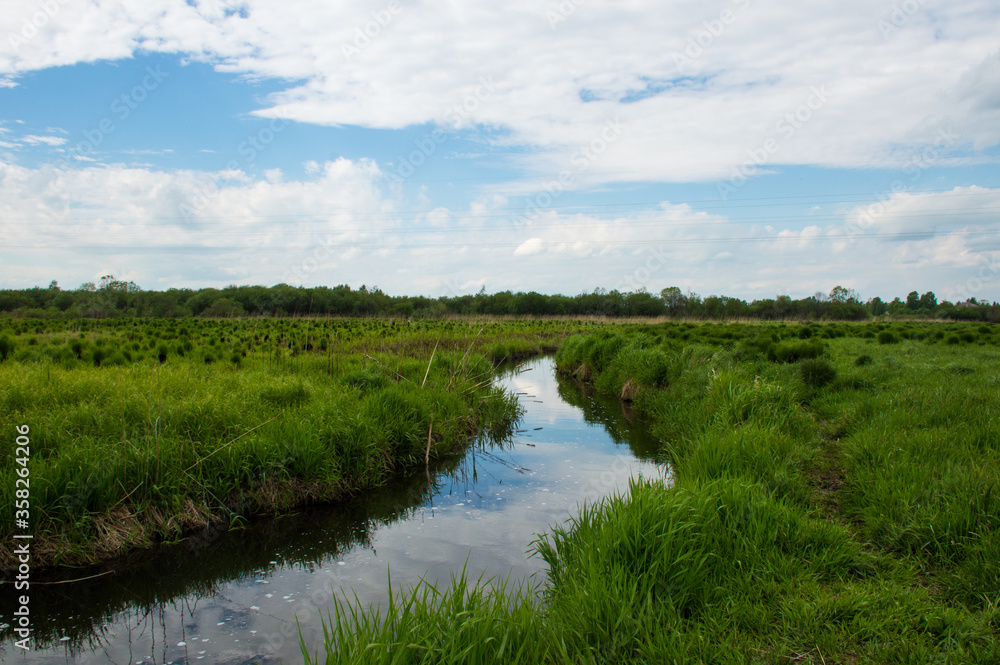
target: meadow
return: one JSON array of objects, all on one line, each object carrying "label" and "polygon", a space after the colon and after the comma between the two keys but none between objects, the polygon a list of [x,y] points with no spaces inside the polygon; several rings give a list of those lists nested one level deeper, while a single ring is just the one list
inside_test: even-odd
[{"label": "meadow", "polygon": [[[460,454],[474,435],[504,439],[520,414],[514,398],[491,387],[497,366],[555,350],[560,373],[625,402],[648,424],[671,471],[668,482],[641,481],[539,535],[531,548],[549,567],[545,584],[533,588],[517,580],[457,579],[447,591],[425,585],[395,590],[390,608],[363,608],[342,597],[327,618],[325,643],[301,645],[306,663],[632,663],[677,662],[762,663],[995,663],[1000,657],[1000,325],[944,322],[716,323],[679,321],[606,324],[591,320],[471,319],[259,319],[0,320],[0,430],[31,427],[32,553],[50,566],[81,565],[182,538],[211,525],[236,525],[251,517],[377,489],[399,471]],[[0,502],[12,506],[17,465],[11,454],[0,459]],[[0,534],[14,531],[13,514],[0,515]],[[0,551],[5,569],[13,564],[10,549]]]},{"label": "meadow", "polygon": [[[14,506],[19,467],[14,454],[15,427],[30,427],[30,496],[33,567],[84,565],[181,538],[210,526],[240,524],[252,515],[279,513],[307,503],[330,502],[382,485],[399,470],[460,453],[477,434],[499,438],[509,432],[519,412],[514,397],[491,387],[496,365],[556,349],[567,326],[546,322],[441,321],[412,323],[402,319],[241,319],[217,320],[120,319],[59,321],[7,319],[0,321],[0,431],[11,433],[9,452],[0,458],[0,505]],[[14,512],[0,514],[0,569],[13,569]]]},{"label": "meadow", "polygon": [[672,473],[669,482],[637,481],[628,492],[589,506],[569,522],[540,535],[532,548],[549,566],[547,583],[531,589],[513,580],[456,580],[449,591],[423,585],[398,591],[386,615],[342,601],[328,618],[325,645],[301,645],[306,663],[498,662],[521,663],[851,663],[1000,662],[1000,353],[998,328],[989,324],[874,323],[733,325],[677,323],[606,328],[568,338],[556,354],[559,371],[628,402],[651,423]]}]

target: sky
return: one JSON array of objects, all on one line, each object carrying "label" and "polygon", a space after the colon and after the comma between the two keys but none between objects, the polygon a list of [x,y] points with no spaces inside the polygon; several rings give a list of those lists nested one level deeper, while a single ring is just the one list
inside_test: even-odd
[{"label": "sky", "polygon": [[859,0],[784,2],[760,0],[367,1],[323,2],[256,0],[0,0],[0,289],[58,284],[69,289],[111,274],[149,289],[224,287],[231,284],[364,285],[395,295],[449,296],[509,290],[573,295],[597,289],[658,292],[671,285],[693,293],[747,298],[807,297],[842,284],[866,299],[934,290],[940,300],[1000,300],[1000,6],[993,0]]}]

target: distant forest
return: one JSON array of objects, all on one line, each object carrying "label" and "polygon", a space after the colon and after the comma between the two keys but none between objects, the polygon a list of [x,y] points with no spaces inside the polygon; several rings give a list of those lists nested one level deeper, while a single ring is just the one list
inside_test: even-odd
[{"label": "distant forest", "polygon": [[573,296],[507,291],[431,298],[420,296],[389,296],[377,288],[341,286],[294,287],[283,283],[273,286],[231,286],[221,289],[212,288],[153,291],[108,275],[97,284],[88,282],[73,290],[64,290],[54,281],[46,288],[0,290],[0,315],[8,317],[41,318],[304,316],[380,316],[434,318],[451,315],[544,316],[671,317],[714,319],[864,320],[875,316],[930,318],[1000,322],[1000,303],[977,302],[973,297],[962,303],[940,302],[932,291],[922,294],[915,291],[887,302],[878,297],[863,302],[855,291],[837,285],[831,291],[796,300],[784,295],[750,302],[734,297],[685,293],[678,287],[669,287],[656,294],[643,290],[625,292],[600,290]]}]

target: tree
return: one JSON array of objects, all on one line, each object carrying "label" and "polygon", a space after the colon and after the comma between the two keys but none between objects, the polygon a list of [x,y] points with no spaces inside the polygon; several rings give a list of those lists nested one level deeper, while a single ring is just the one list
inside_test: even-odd
[{"label": "tree", "polygon": [[847,302],[849,295],[849,290],[843,286],[837,285],[830,292],[828,298],[830,302],[841,303]]},{"label": "tree", "polygon": [[783,318],[789,316],[792,312],[794,308],[793,302],[790,296],[786,294],[783,294],[776,297],[774,305],[775,318]]},{"label": "tree", "polygon": [[936,296],[933,292],[929,291],[921,296],[919,300],[920,307],[930,310],[937,306],[937,301]]},{"label": "tree", "polygon": [[868,301],[867,306],[871,314],[875,316],[880,316],[886,314],[889,308],[888,304],[882,301],[880,297],[874,297]]},{"label": "tree", "polygon": [[920,308],[920,297],[917,291],[912,291],[907,295],[906,302],[906,308],[911,311],[916,310]]},{"label": "tree", "polygon": [[673,286],[662,289],[660,293],[660,297],[670,316],[676,316],[682,314],[686,307],[687,303],[687,297],[683,295],[682,291],[679,287]]},{"label": "tree", "polygon": [[644,289],[641,288],[635,292],[627,294],[625,298],[625,310],[628,315],[635,316],[659,316],[663,314],[664,306],[661,300],[650,294]]},{"label": "tree", "polygon": [[226,318],[244,315],[244,309],[240,303],[228,298],[223,297],[215,300],[204,310],[201,312],[201,316],[207,317]]},{"label": "tree", "polygon": [[708,318],[716,319],[721,318],[724,313],[725,302],[720,296],[710,295],[703,300],[703,309],[704,315]]},{"label": "tree", "polygon": [[855,290],[838,285],[832,289],[828,297],[829,301],[837,303],[856,303],[860,304],[860,298]]}]

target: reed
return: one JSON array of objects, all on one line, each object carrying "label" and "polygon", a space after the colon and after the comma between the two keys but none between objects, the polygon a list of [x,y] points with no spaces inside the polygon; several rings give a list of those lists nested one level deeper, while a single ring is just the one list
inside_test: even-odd
[{"label": "reed", "polygon": [[[478,349],[499,340],[519,339],[525,326],[468,329],[450,322],[429,326],[438,343],[429,359],[413,341],[428,330],[379,321],[136,321],[125,327],[115,323],[85,322],[93,339],[84,343],[70,326],[9,320],[12,356],[0,363],[0,429],[29,424],[34,448],[31,468],[35,566],[87,564],[161,541],[179,539],[211,523],[225,523],[253,514],[280,511],[303,503],[337,501],[357,491],[375,489],[400,469],[456,453],[477,433],[496,439],[508,434],[520,412],[515,399],[489,385],[496,368]],[[0,501],[13,506],[15,463],[7,455],[0,459]],[[8,537],[0,547],[0,568],[16,566]],[[26,334],[47,334],[52,345],[21,343]],[[0,516],[0,534],[13,532],[13,512]],[[109,349],[131,354],[130,361],[108,364]],[[345,340],[339,348],[319,348],[331,337]]]},{"label": "reed", "polygon": [[[502,586],[502,594],[458,578],[447,593],[423,584],[398,594],[385,616],[346,603],[338,605],[321,655],[306,662],[347,663],[431,662],[584,663],[712,662],[723,663],[941,662],[988,663],[1000,661],[1000,423],[999,340],[993,328],[927,323],[722,325],[674,323],[615,327],[568,338],[556,354],[559,373],[590,382],[596,390],[616,395],[628,384],[636,410],[650,420],[671,470],[668,480],[641,480],[539,536],[532,549],[548,566],[548,580],[542,589]],[[889,332],[898,342],[882,344],[878,333]],[[520,651],[496,647],[517,643]]]}]

